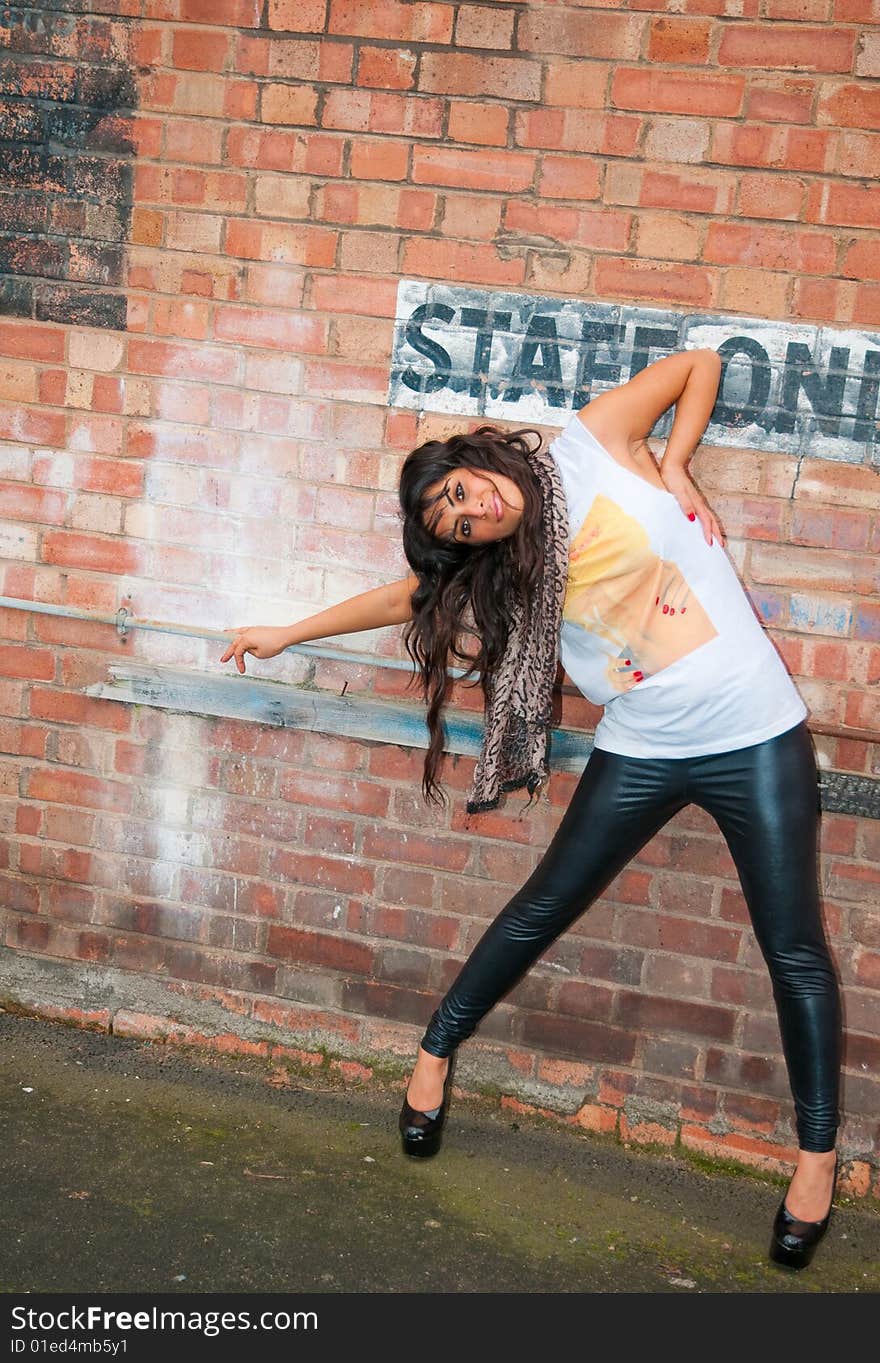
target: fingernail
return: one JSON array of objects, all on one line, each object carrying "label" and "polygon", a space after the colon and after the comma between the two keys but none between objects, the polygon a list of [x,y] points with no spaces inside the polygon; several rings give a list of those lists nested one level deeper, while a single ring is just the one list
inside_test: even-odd
[{"label": "fingernail", "polygon": [[695,513],[688,513],[688,517],[689,521],[693,522],[696,518]]}]

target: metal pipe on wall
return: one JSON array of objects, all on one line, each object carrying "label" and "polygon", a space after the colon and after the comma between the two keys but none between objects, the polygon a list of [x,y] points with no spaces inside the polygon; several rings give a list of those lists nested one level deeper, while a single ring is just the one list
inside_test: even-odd
[{"label": "metal pipe on wall", "polygon": [[[199,638],[228,641],[232,631],[220,631],[169,622],[151,621],[137,618],[124,607],[113,613],[99,613],[78,608],[9,597],[0,597],[0,606],[65,617],[82,619],[91,623],[107,623],[115,626],[120,637],[124,639],[129,629],[140,629]],[[307,644],[296,644],[283,651],[291,651],[306,656],[369,666],[411,671],[413,666],[407,659],[379,658],[354,651]],[[880,742],[880,731],[810,722],[808,727],[814,735],[868,742]],[[455,679],[464,675],[464,669],[448,668],[449,675]]]}]

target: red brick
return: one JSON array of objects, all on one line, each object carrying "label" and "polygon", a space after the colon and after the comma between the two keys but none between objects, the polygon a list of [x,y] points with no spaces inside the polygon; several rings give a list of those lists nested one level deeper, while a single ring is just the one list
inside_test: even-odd
[{"label": "red brick", "polygon": [[819,547],[859,551],[868,549],[869,523],[864,514],[856,511],[844,511],[826,507],[818,508],[795,504],[792,508],[790,525],[791,537],[794,543],[815,545]]},{"label": "red brick", "polygon": [[651,257],[667,261],[673,259],[694,261],[700,259],[702,240],[706,225],[699,219],[690,219],[682,215],[667,213],[653,213],[644,211],[637,214],[637,254],[641,257]]},{"label": "red brick", "polygon": [[376,958],[374,950],[366,943],[350,940],[337,935],[330,936],[317,933],[309,933],[270,923],[267,940],[267,954],[287,960],[327,966],[334,970],[351,971],[361,974],[371,974]]},{"label": "red brick", "polygon": [[662,64],[706,64],[708,57],[709,43],[712,27],[709,21],[701,19],[674,19],[662,18],[651,21],[648,50],[648,60]]},{"label": "red brick", "polygon": [[226,144],[226,158],[229,163],[251,170],[256,169],[291,171],[297,168],[296,164],[302,144],[299,135],[292,131],[267,130],[249,127],[233,127],[228,130]]},{"label": "red brick", "polygon": [[440,240],[410,238],[405,244],[402,269],[407,274],[421,275],[437,279],[447,279],[489,285],[502,285],[521,284],[525,277],[525,258],[516,257],[506,260],[499,255],[494,246]]},{"label": "red brick", "polygon": [[786,19],[811,22],[828,20],[831,16],[832,0],[765,0],[763,12],[769,18]]},{"label": "red brick", "polygon": [[190,379],[199,379],[217,383],[240,383],[240,364],[236,354],[228,349],[203,345],[193,346],[174,345],[169,342],[130,338],[128,348],[128,366],[131,372],[156,375],[164,377],[181,376]]},{"label": "red brick", "polygon": [[67,567],[83,568],[88,570],[121,574],[138,571],[140,564],[140,547],[120,539],[103,538],[61,530],[48,532],[43,538],[42,549],[44,562],[62,564]]},{"label": "red brick", "polygon": [[349,275],[338,273],[312,276],[311,304],[315,309],[332,313],[338,312],[360,314],[370,317],[382,317],[393,318],[396,313],[396,302],[397,286],[395,281],[366,278],[360,275]]},{"label": "red brick", "polygon": [[643,120],[625,115],[606,115],[602,113],[578,110],[540,109],[536,111],[519,111],[515,121],[515,140],[519,145],[546,148],[555,151],[573,151],[625,157],[635,155]]},{"label": "red brick", "polygon": [[358,63],[357,84],[382,89],[408,90],[413,88],[417,53],[411,49],[385,48],[373,48],[365,46],[360,49]]},{"label": "red brick", "polygon": [[509,134],[510,110],[502,103],[480,103],[473,100],[451,100],[449,112],[448,135],[451,141],[479,143],[485,145],[506,146]]},{"label": "red brick", "polygon": [[55,673],[54,656],[51,651],[32,647],[26,645],[0,644],[0,675],[46,681],[54,680]]},{"label": "red brick", "polygon": [[[384,403],[387,395],[387,365],[384,374],[381,367],[362,364],[347,364],[314,360],[306,364],[304,376],[304,390],[315,396],[331,397],[339,401]],[[368,560],[365,566],[380,569],[393,557],[385,546],[380,551],[378,537],[374,537],[364,552]],[[304,530],[302,540],[305,546],[305,537],[308,532]],[[379,556],[370,559],[371,554]]]},{"label": "red brick", "polygon": [[620,1064],[631,1064],[635,1056],[636,1034],[619,1028],[550,1013],[527,1012],[519,1024],[520,1044],[533,1045],[550,1052],[556,1057],[563,1055],[582,1061],[588,1059]]},{"label": "red brick", "polygon": [[468,4],[459,8],[455,32],[455,42],[457,46],[507,49],[511,48],[515,14],[479,4]]},{"label": "red brick", "polygon": [[442,223],[443,236],[447,238],[493,240],[499,232],[503,207],[502,199],[469,194],[465,195],[446,194],[443,198]]},{"label": "red brick", "polygon": [[841,132],[837,139],[834,168],[839,174],[872,179],[880,155],[880,135],[868,133],[848,132]]},{"label": "red brick", "polygon": [[244,80],[239,81],[227,80],[224,89],[224,95],[223,114],[224,118],[238,120],[254,120],[257,116],[257,109],[259,97],[259,87],[257,82]]},{"label": "red brick", "polygon": [[350,170],[353,180],[385,180],[400,181],[408,178],[409,148],[405,144],[393,142],[387,139],[373,139],[359,138],[352,141],[351,149]]},{"label": "red brick", "polygon": [[829,183],[824,189],[818,215],[809,214],[809,220],[838,225],[865,227],[875,227],[880,219],[880,187],[876,186]]},{"label": "red brick", "polygon": [[377,784],[345,778],[330,779],[325,773],[311,777],[297,773],[284,778],[281,783],[280,797],[296,803],[323,808],[339,809],[347,813],[374,816],[384,816],[388,807],[388,792]]},{"label": "red brick", "polygon": [[689,959],[676,956],[650,954],[646,957],[643,983],[648,992],[671,996],[683,996],[690,1000],[708,998],[710,994],[709,965],[705,962],[695,962]]},{"label": "red brick", "polygon": [[130,809],[133,789],[130,785],[100,777],[69,771],[44,769],[31,771],[26,777],[26,792],[27,798],[126,812]]},{"label": "red brick", "polygon": [[568,108],[587,108],[600,110],[605,108],[610,65],[595,62],[551,60],[547,63],[543,102],[545,106],[560,106]]},{"label": "red brick", "polygon": [[[207,336],[210,314],[207,305],[188,300],[159,299],[154,305],[153,314],[153,331],[158,336],[169,335],[178,339],[201,340]],[[97,406],[93,399],[93,407]]]},{"label": "red brick", "polygon": [[[325,228],[295,225],[288,223],[266,223],[234,218],[228,222],[226,236],[226,250],[229,255],[252,259],[261,259],[276,262],[284,261],[311,267],[327,268],[334,266],[337,244],[337,234]],[[228,367],[232,367],[234,352],[224,350],[219,352],[225,359]]]},{"label": "red brick", "polygon": [[816,83],[810,79],[780,78],[764,82],[763,72],[756,72],[754,80],[747,91],[744,112],[747,122],[759,122],[766,121],[790,124],[803,124],[812,122],[812,109]]},{"label": "red brick", "polygon": [[446,147],[415,147],[413,154],[412,178],[417,183],[449,185],[458,188],[486,189],[496,191],[518,192],[530,187],[534,178],[535,158],[528,154],[508,152],[488,156],[483,152],[476,152]]},{"label": "red brick", "polygon": [[639,57],[644,21],[641,16],[615,14],[581,13],[542,6],[527,6],[521,17],[517,38],[519,48],[524,51],[565,53],[580,58],[605,58],[615,61],[630,60]]},{"label": "red brick", "polygon": [[709,306],[714,300],[717,287],[716,279],[711,272],[692,266],[601,257],[595,261],[595,288],[597,296],[614,299],[617,295],[638,299],[651,299],[683,303],[693,306]]},{"label": "red brick", "polygon": [[680,212],[725,214],[732,211],[736,184],[735,178],[730,173],[687,168],[663,170],[622,165],[610,165],[606,172],[605,198],[609,202],[639,204],[644,207],[667,208]]},{"label": "red brick", "polygon": [[384,0],[380,8],[371,0],[331,0],[328,32],[348,35],[432,43],[447,43],[451,40],[454,14],[452,5],[437,3],[402,4],[396,0]]},{"label": "red brick", "polygon": [[67,493],[38,488],[25,484],[0,482],[0,516],[10,520],[37,521],[43,523],[61,524],[64,519],[68,497]]},{"label": "red brick", "polygon": [[542,198],[588,200],[597,198],[601,192],[602,168],[600,163],[583,156],[547,156],[542,157],[539,190]]},{"label": "red brick", "polygon": [[[14,932],[14,944],[37,950],[44,950],[48,948],[52,937],[51,925],[44,921],[32,921],[24,919],[13,919],[10,915],[9,924],[9,936]],[[18,896],[35,893],[33,887],[25,886],[20,882],[8,882]],[[25,908],[30,906],[14,901],[13,906]],[[35,903],[33,912],[38,911]]]},{"label": "red brick", "polygon": [[323,32],[325,25],[327,0],[269,0],[268,21],[269,28],[276,31],[313,32]]},{"label": "red brick", "polygon": [[419,90],[429,93],[482,97],[493,96],[504,99],[537,102],[541,96],[541,69],[538,63],[518,57],[499,57],[450,52],[426,52],[422,54],[418,84]]},{"label": "red brick", "polygon": [[513,231],[521,231],[527,234],[540,233],[560,241],[575,242],[579,245],[601,249],[623,251],[627,249],[632,218],[629,213],[617,213],[609,209],[585,210],[547,206],[534,206],[523,201],[512,200],[508,203],[505,218],[505,227]]},{"label": "red brick", "polygon": [[38,687],[30,689],[29,702],[30,712],[33,717],[47,719],[59,723],[68,723],[120,733],[130,729],[131,713],[130,707],[119,702],[95,699],[75,693]]},{"label": "red brick", "polygon": [[681,1000],[654,997],[621,990],[616,997],[615,1020],[642,1030],[679,1031],[699,1037],[720,1040],[732,1040],[736,1015],[735,1010]]},{"label": "red brick", "polygon": [[828,82],[821,93],[817,113],[817,123],[842,127],[873,129],[880,129],[880,90],[866,84],[840,84]]},{"label": "red brick", "polygon": [[297,125],[314,125],[318,123],[317,115],[318,91],[314,86],[302,85],[267,84],[263,87],[261,106],[262,122],[266,124]]},{"label": "red brick", "polygon": [[203,71],[224,71],[228,66],[231,50],[230,34],[218,30],[212,31],[201,28],[196,30],[192,29],[179,29],[174,31],[173,36],[172,62],[175,67]]},{"label": "red brick", "polygon": [[842,273],[851,278],[880,280],[880,242],[870,238],[857,239],[849,248],[844,258]]},{"label": "red brick", "polygon": [[702,114],[714,117],[733,117],[741,112],[745,83],[744,77],[715,74],[701,74],[619,67],[615,72],[612,84],[612,102],[617,108],[688,114]]},{"label": "red brick", "polygon": [[261,22],[262,0],[180,0],[179,9],[179,18],[185,22],[201,24],[208,23],[247,28],[258,28]]},{"label": "red brick", "polygon": [[869,284],[857,288],[855,303],[853,309],[853,321],[873,326],[880,324],[880,285],[874,284]]},{"label": "red brick", "polygon": [[34,408],[10,405],[7,409],[0,408],[0,438],[38,445],[46,445],[58,448],[65,444],[65,417],[63,412],[46,411]]},{"label": "red brick", "polygon": [[804,279],[795,280],[790,312],[793,316],[827,321],[838,324],[853,319],[856,286],[836,279]]},{"label": "red brick", "polygon": [[302,270],[293,269],[283,265],[260,264],[252,263],[247,268],[244,296],[250,303],[270,303],[275,306],[299,307],[302,303],[305,274]]},{"label": "red brick", "polygon": [[368,828],[364,833],[363,854],[365,858],[399,864],[413,863],[461,873],[469,863],[471,851],[470,839],[457,840],[425,837],[412,832],[397,830],[389,827],[378,826]]},{"label": "red brick", "polygon": [[49,390],[48,379],[56,382],[59,377],[61,382],[60,391],[63,400],[65,373],[45,372],[40,376],[31,364],[25,365],[7,364],[0,375],[0,400],[18,402],[32,402],[38,399],[38,378],[39,380],[39,399],[48,403],[53,395]]},{"label": "red brick", "polygon": [[222,139],[221,130],[217,125],[200,120],[176,119],[166,121],[166,135],[165,162],[184,162],[200,165],[219,164],[222,159]]},{"label": "red brick", "polygon": [[804,181],[791,177],[764,175],[744,175],[740,181],[738,208],[742,215],[747,217],[801,220],[805,188]]},{"label": "red brick", "polygon": [[752,25],[740,23],[724,28],[718,55],[718,64],[743,67],[747,69],[790,68],[832,72],[850,72],[853,66],[855,35],[854,31],[827,25],[812,28],[805,25],[787,25],[766,22]]},{"label": "red brick", "polygon": [[834,239],[827,235],[764,227],[752,227],[737,223],[711,222],[703,255],[706,261],[722,264],[750,265],[765,268],[787,268],[791,270],[822,274],[830,272],[833,268],[836,248]]},{"label": "red brick", "polygon": [[215,313],[214,334],[216,339],[232,341],[240,344],[281,349],[294,352],[320,354],[325,352],[327,347],[327,325],[325,321],[305,313],[273,312],[266,309],[252,309],[240,307],[217,308]]},{"label": "red brick", "polygon": [[437,199],[435,194],[424,191],[386,186],[362,186],[350,184],[346,185],[327,185],[318,193],[317,210],[327,221],[365,225],[375,224],[401,227],[411,230],[430,230],[434,224]]},{"label": "red brick", "polygon": [[269,860],[269,876],[288,884],[302,884],[323,887],[342,894],[371,894],[373,887],[374,875],[372,867],[357,864],[348,859],[331,857],[324,853],[310,855],[302,852],[280,848],[271,854]]},{"label": "red brick", "polygon": [[298,39],[272,40],[269,50],[268,75],[302,81],[341,82],[347,84],[351,82],[354,58],[354,45],[330,41],[319,41]]},{"label": "red brick", "polygon": [[556,1005],[560,1012],[578,1017],[595,1018],[603,1022],[611,1022],[614,1006],[615,990],[580,981],[563,981],[559,991]]},{"label": "red brick", "polygon": [[796,489],[796,498],[818,502],[860,507],[867,511],[875,510],[879,481],[877,471],[864,466],[844,464],[817,459],[808,459],[803,462]]}]

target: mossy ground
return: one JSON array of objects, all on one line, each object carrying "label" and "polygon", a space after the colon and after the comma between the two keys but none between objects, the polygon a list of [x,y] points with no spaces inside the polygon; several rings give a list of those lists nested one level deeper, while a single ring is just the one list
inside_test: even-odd
[{"label": "mossy ground", "polygon": [[874,1210],[840,1200],[828,1236],[807,1273],[789,1275],[767,1264],[766,1247],[779,1192],[773,1181],[689,1152],[650,1153],[529,1115],[504,1113],[484,1099],[454,1099],[441,1154],[431,1161],[410,1160],[401,1151],[395,1125],[407,1066],[390,1063],[361,1086],[337,1073],[328,1053],[319,1066],[227,1056],[109,1036],[8,1014],[0,1016],[0,1102],[5,1139],[0,1148],[7,1232],[0,1240],[0,1282],[7,1291],[386,1292],[876,1292],[880,1286],[880,1218]]}]

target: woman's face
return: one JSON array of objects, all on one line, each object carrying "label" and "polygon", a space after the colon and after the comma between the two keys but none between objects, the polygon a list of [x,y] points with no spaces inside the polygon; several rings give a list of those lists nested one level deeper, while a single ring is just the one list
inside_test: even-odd
[{"label": "woman's face", "polygon": [[456,544],[478,545],[506,538],[518,528],[523,513],[524,497],[517,484],[505,475],[460,466],[427,489],[429,500],[441,493],[440,500],[430,506],[425,516],[426,524],[438,539],[453,539]]}]

